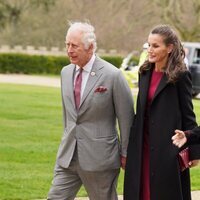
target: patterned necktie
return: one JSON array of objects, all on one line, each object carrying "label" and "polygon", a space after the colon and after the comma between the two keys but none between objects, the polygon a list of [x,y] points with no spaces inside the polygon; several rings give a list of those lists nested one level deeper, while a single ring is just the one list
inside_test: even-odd
[{"label": "patterned necktie", "polygon": [[84,69],[80,68],[80,71],[76,78],[75,82],[74,93],[75,101],[76,109],[78,110],[80,105],[81,93],[82,76],[82,72],[83,70]]}]

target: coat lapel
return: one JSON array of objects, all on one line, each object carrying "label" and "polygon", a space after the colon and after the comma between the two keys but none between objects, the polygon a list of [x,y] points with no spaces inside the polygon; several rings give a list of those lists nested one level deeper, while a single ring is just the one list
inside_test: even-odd
[{"label": "coat lapel", "polygon": [[[140,96],[141,104],[142,108],[145,108],[146,106],[147,97],[148,93],[149,86],[151,78],[151,76],[153,68],[147,71],[143,74],[142,73],[140,80],[141,78],[140,85]],[[151,103],[153,103],[153,102],[160,92],[165,88],[168,83],[167,81],[168,81],[167,75],[164,73],[162,78],[161,79],[161,80],[156,90],[153,98]]]},{"label": "coat lapel", "polygon": [[149,86],[152,72],[152,70],[149,70],[145,72],[141,75],[140,76],[140,90],[139,92],[140,96],[141,108],[145,108],[144,109],[146,108],[146,103],[147,99],[148,91]]},{"label": "coat lapel", "polygon": [[166,86],[168,84],[167,80],[168,81],[167,75],[164,73],[156,90],[154,96],[152,100],[152,104],[154,100],[158,95]]}]

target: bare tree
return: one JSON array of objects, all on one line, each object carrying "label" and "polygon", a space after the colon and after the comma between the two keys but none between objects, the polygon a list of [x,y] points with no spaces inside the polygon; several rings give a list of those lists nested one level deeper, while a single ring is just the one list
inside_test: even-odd
[{"label": "bare tree", "polygon": [[178,31],[183,40],[188,41],[200,41],[200,1],[194,0],[190,0],[189,4],[187,0],[154,0],[154,2],[162,11],[162,16],[164,21],[174,26]]},{"label": "bare tree", "polygon": [[[41,46],[45,46],[49,47],[54,46],[59,46],[60,48],[64,48],[64,35],[66,31],[68,21],[88,21],[95,26],[98,42],[98,48],[102,48],[107,50],[114,49],[125,54],[133,50],[142,50],[142,45],[146,42],[149,32],[155,24],[166,23],[174,26],[180,34],[183,40],[192,41],[200,41],[200,4],[199,0],[155,0],[151,1],[147,0],[139,0],[141,1],[132,0],[60,0],[0,0],[0,44],[17,45],[19,44],[24,46],[28,45]],[[4,23],[4,29],[2,27]]]},{"label": "bare tree", "polygon": [[48,11],[50,6],[54,4],[55,4],[55,0],[5,0],[0,0],[0,25],[3,26],[5,26],[7,22],[8,23],[15,25],[19,22],[20,18],[24,11],[31,7],[34,8],[40,7],[41,6],[47,11]]}]

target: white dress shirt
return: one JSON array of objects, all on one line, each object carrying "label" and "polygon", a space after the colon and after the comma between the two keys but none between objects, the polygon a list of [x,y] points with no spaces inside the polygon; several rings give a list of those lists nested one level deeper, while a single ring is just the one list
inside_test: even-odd
[{"label": "white dress shirt", "polygon": [[[82,76],[81,92],[81,98],[82,98],[84,90],[85,90],[86,84],[87,82],[92,69],[93,64],[95,60],[95,55],[93,54],[91,58],[87,64],[83,67]],[[77,76],[78,76],[80,69],[80,68],[77,64],[76,66],[74,80],[74,88],[75,86],[75,81]]]}]

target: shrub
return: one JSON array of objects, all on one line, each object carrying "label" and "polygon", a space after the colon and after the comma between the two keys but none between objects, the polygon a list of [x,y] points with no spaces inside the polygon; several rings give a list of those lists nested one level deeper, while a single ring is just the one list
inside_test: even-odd
[{"label": "shrub", "polygon": [[[7,53],[2,53],[4,54],[0,54],[0,73],[12,73],[33,74],[60,74],[60,72],[63,66],[67,65],[70,63],[68,58],[65,56],[54,56],[34,55],[21,54]],[[101,57],[115,66],[119,68],[122,62],[123,57],[117,56],[112,56],[110,57],[108,56]]]},{"label": "shrub", "polygon": [[59,74],[61,70],[62,67],[70,63],[67,57],[63,56],[55,57],[57,56],[48,56],[36,55],[16,54],[0,54],[0,73],[14,73],[33,74]]},{"label": "shrub", "polygon": [[122,62],[123,58],[119,56],[103,56],[102,58],[108,62],[111,63],[118,68],[119,68]]}]

